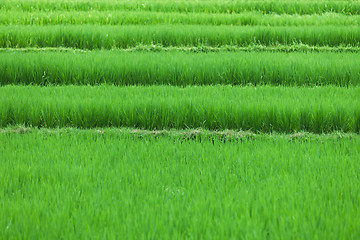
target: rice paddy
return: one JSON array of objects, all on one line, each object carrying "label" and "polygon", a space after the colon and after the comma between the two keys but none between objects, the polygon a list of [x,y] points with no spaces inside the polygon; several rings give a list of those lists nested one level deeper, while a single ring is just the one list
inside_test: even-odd
[{"label": "rice paddy", "polygon": [[359,138],[348,136],[334,138],[325,136],[317,137],[304,135],[304,139],[281,135],[258,136],[234,142],[187,140],[169,135],[157,138],[151,136],[133,137],[132,131],[122,132],[110,129],[86,130],[44,130],[29,129],[22,132],[0,133],[0,141],[8,143],[0,146],[0,154],[2,161],[0,188],[0,224],[3,228],[1,234],[2,238],[127,238],[131,239],[174,238],[227,238],[231,239],[248,238],[321,238],[332,239],[339,238],[356,239],[359,235],[359,184],[358,175],[359,163]]},{"label": "rice paddy", "polygon": [[199,53],[172,51],[143,51],[127,52],[115,50],[116,51],[101,51],[81,52],[67,51],[63,52],[55,51],[47,51],[39,52],[29,51],[25,52],[11,51],[0,52],[0,85],[10,84],[55,85],[95,85],[107,83],[121,86],[126,85],[173,85],[178,86],[223,84],[228,85],[264,85],[268,84],[286,86],[323,86],[327,85],[340,86],[360,86],[360,62],[359,53],[305,52],[306,53],[258,52],[251,51],[243,52],[233,52]]},{"label": "rice paddy", "polygon": [[13,11],[11,15],[6,12],[0,12],[0,25],[14,25],[18,24],[25,25],[39,25],[44,26],[48,25],[69,24],[77,25],[82,24],[105,25],[145,25],[168,24],[205,25],[210,25],[214,26],[221,25],[246,26],[325,26],[323,25],[341,26],[345,25],[350,26],[359,26],[360,22],[360,18],[357,14],[348,16],[337,13],[333,13],[306,15],[292,14],[278,14],[274,13],[265,15],[261,12],[243,12],[238,14],[218,13],[211,14],[202,12],[189,14],[182,12],[158,12],[148,11],[144,12],[134,11],[126,11],[122,10],[108,11],[90,10],[92,11],[79,11],[71,12],[65,11],[37,11],[35,12]]},{"label": "rice paddy", "polygon": [[169,12],[179,12],[194,13],[198,12],[213,13],[222,13],[235,14],[250,11],[259,11],[265,14],[271,13],[284,14],[319,14],[331,12],[340,13],[346,15],[359,15],[360,4],[358,1],[350,0],[347,1],[323,0],[316,1],[310,0],[293,1],[289,0],[270,0],[248,1],[241,0],[231,1],[213,0],[207,1],[201,0],[197,1],[181,0],[174,1],[164,0],[153,0],[145,2],[137,0],[133,1],[127,1],[121,0],[111,1],[107,0],[103,1],[94,1],[78,0],[74,1],[62,0],[58,1],[48,0],[4,0],[0,5],[0,9],[7,11],[17,10],[21,10],[25,12],[40,11],[69,11],[116,10],[138,11]]},{"label": "rice paddy", "polygon": [[323,239],[360,239],[360,189],[359,185],[360,153],[360,2],[335,0],[265,0],[253,1],[199,0],[99,1],[5,0],[0,2],[0,160],[0,239]]},{"label": "rice paddy", "polygon": [[128,48],[141,44],[148,45],[146,44],[160,45],[165,47],[172,46],[203,46],[218,47],[226,45],[245,46],[253,44],[259,44],[268,46],[275,45],[287,45],[297,43],[319,46],[329,46],[331,47],[344,45],[347,46],[360,47],[360,30],[359,26],[322,26],[288,27],[280,26],[273,27],[261,26],[231,26],[175,25],[152,25],[148,26],[138,25],[112,26],[84,25],[68,25],[42,26],[16,25],[14,26],[0,26],[0,47],[4,48],[47,47],[70,47],[82,49],[99,49]]}]

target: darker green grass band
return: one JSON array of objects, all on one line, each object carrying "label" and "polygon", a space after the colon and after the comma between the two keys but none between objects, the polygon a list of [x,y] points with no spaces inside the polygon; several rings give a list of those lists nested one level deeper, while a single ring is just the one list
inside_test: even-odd
[{"label": "darker green grass band", "polygon": [[57,26],[26,26],[17,25],[13,26],[0,26],[0,48],[59,47],[86,49],[132,48],[141,45],[159,45],[163,47],[177,47],[192,46],[219,47],[230,45],[245,47],[256,44],[268,46],[302,44],[319,47],[324,46],[334,47],[343,46],[360,47],[360,28],[357,26],[316,26],[296,27],[238,26],[212,26],[190,25],[153,25],[149,26],[137,25],[115,26],[81,25]]},{"label": "darker green grass band", "polygon": [[293,15],[285,14],[264,14],[260,12],[253,11],[236,14],[220,13],[192,13],[170,12],[156,12],[128,11],[124,10],[118,11],[100,11],[96,10],[88,11],[44,11],[24,12],[19,10],[17,11],[6,11],[0,12],[0,25],[42,25],[40,26],[65,24],[66,25],[82,25],[86,24],[93,25],[145,25],[168,24],[201,25],[209,25],[218,26],[223,25],[246,26],[332,26],[360,26],[360,15],[345,15],[340,13],[328,12],[323,14],[301,15],[297,14]]},{"label": "darker green grass band", "polygon": [[200,85],[269,85],[292,86],[356,86],[360,85],[360,62],[359,53],[305,52],[301,53],[297,52],[288,53],[282,52],[214,52],[202,53],[171,51],[151,52],[138,51],[134,52],[116,51],[81,51],[67,49],[63,52],[55,51],[25,51],[21,50],[0,52],[0,85],[40,85],[44,86],[53,85],[87,85],[110,84],[119,86],[130,85],[173,85],[177,86]]},{"label": "darker green grass band", "polygon": [[121,127],[152,130],[173,129],[194,129],[199,128],[216,131],[229,129],[262,133],[276,132],[285,133],[303,132],[322,133],[330,133],[336,131],[348,133],[358,133],[360,129],[360,91],[359,87],[353,88],[323,87],[308,88],[274,87],[235,87],[227,86],[191,87],[181,88],[169,86],[131,87],[98,86],[94,87],[88,86],[78,87],[74,86],[60,87],[7,86],[0,88],[0,127],[19,125],[50,128],[65,127],[88,128]]}]

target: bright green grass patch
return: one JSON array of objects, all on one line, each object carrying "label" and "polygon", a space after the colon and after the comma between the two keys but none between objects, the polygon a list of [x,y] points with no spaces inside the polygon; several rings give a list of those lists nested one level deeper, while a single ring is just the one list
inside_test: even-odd
[{"label": "bright green grass patch", "polygon": [[41,11],[35,12],[8,11],[0,12],[0,24],[6,25],[7,24],[14,25],[18,24],[31,25],[40,25],[73,24],[120,25],[130,25],[128,24],[141,25],[170,24],[205,25],[249,25],[253,26],[257,25],[274,26],[322,26],[327,25],[348,26],[353,25],[358,26],[360,23],[360,15],[349,16],[335,13],[328,13],[320,15],[291,15],[263,14],[259,12],[246,12],[238,14],[185,13],[169,12],[163,12],[109,11],[95,11],[67,12],[61,11],[45,12]]},{"label": "bright green grass patch", "polygon": [[126,48],[133,47],[140,44],[149,44],[166,46],[208,46],[217,47],[225,45],[247,46],[253,44],[271,45],[300,43],[317,46],[337,46],[341,45],[360,46],[360,28],[356,26],[318,26],[296,27],[240,26],[212,26],[190,25],[155,25],[145,26],[139,25],[117,26],[110,26],[86,25],[78,26],[74,25],[64,26],[17,26],[0,26],[0,47],[7,48],[40,47],[69,47],[85,49],[95,49]]},{"label": "bright green grass patch", "polygon": [[251,239],[256,238],[267,239],[356,239],[360,237],[360,215],[358,210],[360,206],[359,172],[360,138],[331,140],[293,141],[280,137],[224,143],[217,141],[189,141],[168,137],[135,139],[129,134],[116,135],[102,134],[85,131],[70,130],[63,133],[34,131],[26,134],[0,134],[0,151],[2,166],[0,170],[0,238],[61,239],[99,238],[110,239],[118,238],[135,239]]},{"label": "bright green grass patch", "polygon": [[180,86],[193,85],[210,85],[219,84],[244,85],[248,84],[290,85],[298,86],[307,85],[322,85],[355,86],[360,85],[360,53],[286,53],[264,52],[229,52],[207,53],[191,53],[171,51],[167,52],[140,52],[102,51],[80,52],[74,50],[69,52],[44,51],[40,52],[5,51],[0,53],[0,81],[1,85],[11,84],[60,85],[72,84],[77,85],[94,85],[104,83],[118,85],[141,85],[168,84]]},{"label": "bright green grass patch", "polygon": [[67,11],[112,10],[143,11],[168,12],[184,12],[188,13],[193,12],[216,13],[239,13],[247,11],[258,11],[263,13],[292,14],[317,14],[331,12],[341,13],[351,15],[359,14],[360,4],[358,1],[182,1],[104,1],[58,1],[38,0],[34,1],[12,0],[5,0],[0,3],[0,9],[5,10],[39,11]]},{"label": "bright green grass patch", "polygon": [[74,127],[85,128],[108,127],[126,127],[146,129],[169,129],[200,128],[212,130],[228,129],[249,130],[255,132],[285,132],[289,133],[303,131],[318,133],[338,131],[359,133],[360,126],[360,88],[319,87],[311,88],[265,87],[236,87],[226,86],[192,87],[181,88],[170,86],[132,87],[99,86],[93,87],[88,86],[78,87],[73,86],[61,87],[7,86],[0,88],[0,126],[5,127],[11,125],[22,124],[26,126],[43,127]]}]

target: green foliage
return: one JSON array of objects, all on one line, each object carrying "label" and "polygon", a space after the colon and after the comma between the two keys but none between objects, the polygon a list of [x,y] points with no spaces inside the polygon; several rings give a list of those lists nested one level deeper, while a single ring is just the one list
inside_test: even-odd
[{"label": "green foliage", "polygon": [[123,48],[133,47],[140,44],[152,44],[166,46],[208,46],[217,47],[225,45],[246,46],[253,44],[271,45],[300,43],[317,46],[333,46],[346,45],[360,47],[360,30],[359,26],[318,26],[296,27],[287,27],[281,26],[277,27],[255,26],[209,26],[187,25],[156,25],[144,26],[140,25],[114,26],[83,25],[55,26],[26,26],[16,25],[14,26],[0,26],[0,47],[13,48],[36,47],[70,47],[84,49],[100,49]]},{"label": "green foliage", "polygon": [[360,153],[360,2],[356,0],[273,0],[251,1],[227,0],[57,0],[0,0],[0,239],[360,239],[360,189],[359,185]]},{"label": "green foliage", "polygon": [[0,239],[22,238],[37,239],[196,239],[204,238],[209,239],[313,239],[357,239],[360,235],[360,192],[358,175],[360,167],[360,141],[358,137],[350,139],[325,139],[301,141],[278,137],[223,143],[219,141],[185,141],[172,137],[152,137],[134,138],[131,133],[117,135],[91,131],[68,130],[61,132],[34,131],[23,134],[0,133],[0,151],[1,166],[0,171]]},{"label": "green foliage", "polygon": [[52,84],[61,85],[71,84],[76,85],[94,85],[104,83],[118,85],[150,85],[169,84],[178,86],[195,85],[212,85],[216,84],[237,85],[258,84],[279,85],[308,86],[319,85],[356,86],[360,85],[360,58],[358,53],[287,53],[265,52],[244,52],[190,53],[173,51],[167,52],[132,52],[110,51],[74,52],[28,52],[0,52],[0,84],[23,84],[46,85]]},{"label": "green foliage", "polygon": [[214,14],[204,13],[190,13],[167,12],[109,11],[93,11],[83,11],[77,12],[71,11],[67,12],[61,11],[54,11],[50,12],[46,11],[30,12],[15,11],[7,12],[0,12],[0,24],[7,25],[23,24],[26,25],[46,25],[69,24],[81,25],[85,24],[106,25],[126,25],[130,24],[139,25],[172,24],[201,25],[249,25],[254,26],[258,25],[269,26],[325,26],[323,25],[349,26],[354,25],[359,27],[360,21],[360,15],[351,16],[335,13],[329,13],[321,15],[291,15],[263,14],[260,12],[247,12],[236,14],[232,14],[218,13]]},{"label": "green foliage", "polygon": [[250,130],[254,132],[294,132],[305,131],[317,133],[338,131],[359,133],[360,126],[360,88],[317,87],[313,88],[263,87],[237,87],[225,86],[191,87],[181,88],[170,86],[132,87],[97,86],[93,87],[89,86],[44,87],[28,86],[5,86],[0,89],[0,126],[5,127],[11,125],[22,124],[26,126],[45,127],[75,127],[84,128],[107,127],[127,127],[147,129],[194,128],[201,128],[213,130],[228,129]]},{"label": "green foliage", "polygon": [[195,12],[212,13],[239,13],[247,11],[258,11],[263,13],[292,14],[317,14],[331,12],[341,13],[349,15],[355,15],[360,13],[360,2],[349,0],[347,1],[309,1],[305,0],[299,1],[288,0],[282,1],[237,1],[239,0],[231,1],[207,0],[193,1],[183,0],[175,1],[167,0],[153,1],[155,0],[147,1],[136,0],[128,1],[118,0],[114,1],[110,0],[102,1],[72,1],[26,0],[3,0],[0,4],[0,9],[5,10],[40,11],[86,11],[97,10],[104,11],[115,10],[138,11],[171,12],[180,12],[191,13]]}]

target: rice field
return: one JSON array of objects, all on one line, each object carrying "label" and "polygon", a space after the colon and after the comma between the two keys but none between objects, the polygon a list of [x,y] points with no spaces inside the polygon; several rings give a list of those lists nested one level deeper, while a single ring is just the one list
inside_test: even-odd
[{"label": "rice field", "polygon": [[360,3],[355,0],[318,0],[320,1],[308,0],[295,1],[289,0],[264,0],[250,1],[238,0],[234,1],[220,0],[212,0],[208,1],[202,0],[195,1],[183,0],[172,1],[168,0],[153,0],[145,2],[138,0],[130,1],[118,0],[112,1],[108,0],[91,2],[86,0],[77,0],[73,1],[65,0],[56,1],[50,0],[3,0],[0,5],[0,9],[6,11],[17,10],[21,10],[25,12],[40,11],[54,11],[58,10],[65,11],[71,11],[113,10],[142,11],[165,12],[177,12],[194,13],[198,12],[213,13],[222,13],[235,14],[250,11],[259,11],[265,14],[271,13],[284,14],[299,14],[303,15],[310,14],[322,14],[330,12],[340,13],[346,15],[358,15],[360,12]]},{"label": "rice field", "polygon": [[12,11],[11,16],[5,11],[0,13],[0,25],[14,25],[18,24],[25,25],[39,25],[43,26],[64,24],[69,25],[91,24],[96,25],[146,25],[169,24],[204,25],[210,25],[215,26],[222,25],[245,26],[322,26],[326,25],[333,26],[359,26],[360,22],[360,17],[357,15],[345,15],[333,12],[333,13],[307,15],[293,14],[279,14],[273,13],[264,15],[261,11],[243,12],[237,14],[219,13],[207,13],[201,12],[189,14],[182,12],[162,12],[146,11],[142,12],[136,11],[114,10],[113,11],[105,10],[78,11],[72,12],[55,10],[57,11],[33,11],[29,12],[19,11]]},{"label": "rice field", "polygon": [[317,133],[326,133],[337,131],[360,133],[360,88],[319,87],[311,88],[281,87],[241,87],[223,86],[191,87],[180,88],[172,86],[140,87],[133,86],[120,88],[113,86],[78,87],[70,86],[61,87],[7,86],[0,89],[0,101],[2,105],[0,112],[0,126],[4,127],[17,124],[36,127],[70,127],[85,128],[108,127],[126,127],[144,129],[188,129],[201,128],[213,130],[224,130],[228,129],[259,132],[278,132],[291,133],[303,131]]},{"label": "rice field", "polygon": [[213,85],[254,85],[299,86],[324,86],[328,85],[346,87],[360,85],[360,58],[357,52],[340,53],[326,52],[315,52],[311,51],[286,53],[282,52],[239,51],[233,52],[224,51],[203,53],[201,51],[197,53],[171,50],[167,51],[154,50],[150,51],[132,51],[128,52],[119,50],[109,51],[95,51],[81,52],[52,50],[39,52],[33,51],[17,52],[6,50],[0,53],[0,85],[16,84],[27,85],[90,85],[109,84],[121,86],[128,85],[169,85],[180,86]]},{"label": "rice field", "polygon": [[141,135],[134,136],[131,130],[121,132],[111,129],[83,130],[64,129],[60,130],[37,129],[26,129],[17,131],[0,133],[0,141],[8,143],[0,146],[0,156],[2,160],[0,187],[0,221],[2,238],[104,238],[152,239],[187,238],[191,239],[208,238],[213,239],[226,238],[233,239],[252,238],[356,239],[359,235],[359,183],[358,176],[360,148],[359,138],[349,135],[335,137],[306,135],[301,138],[279,135],[245,137],[233,142],[224,142],[217,138],[212,141],[186,140],[179,136],[166,135],[158,137]]},{"label": "rice field", "polygon": [[175,46],[201,46],[218,47],[226,45],[247,46],[254,44],[259,44],[268,46],[275,45],[287,45],[297,43],[319,46],[344,46],[360,47],[360,26],[317,26],[295,27],[277,26],[273,27],[261,26],[226,26],[192,25],[152,25],[148,26],[138,25],[112,26],[86,25],[66,25],[44,26],[14,25],[16,26],[0,26],[0,47],[5,48],[16,48],[37,47],[41,48],[50,47],[69,47],[81,49],[98,49],[127,48],[136,46],[140,44],[147,45],[159,45],[164,47]]},{"label": "rice field", "polygon": [[79,0],[2,0],[0,4],[0,157],[0,239],[296,239],[360,239],[360,189],[359,185],[360,153],[360,2],[353,0],[260,0],[256,1],[198,0],[99,1]]}]

